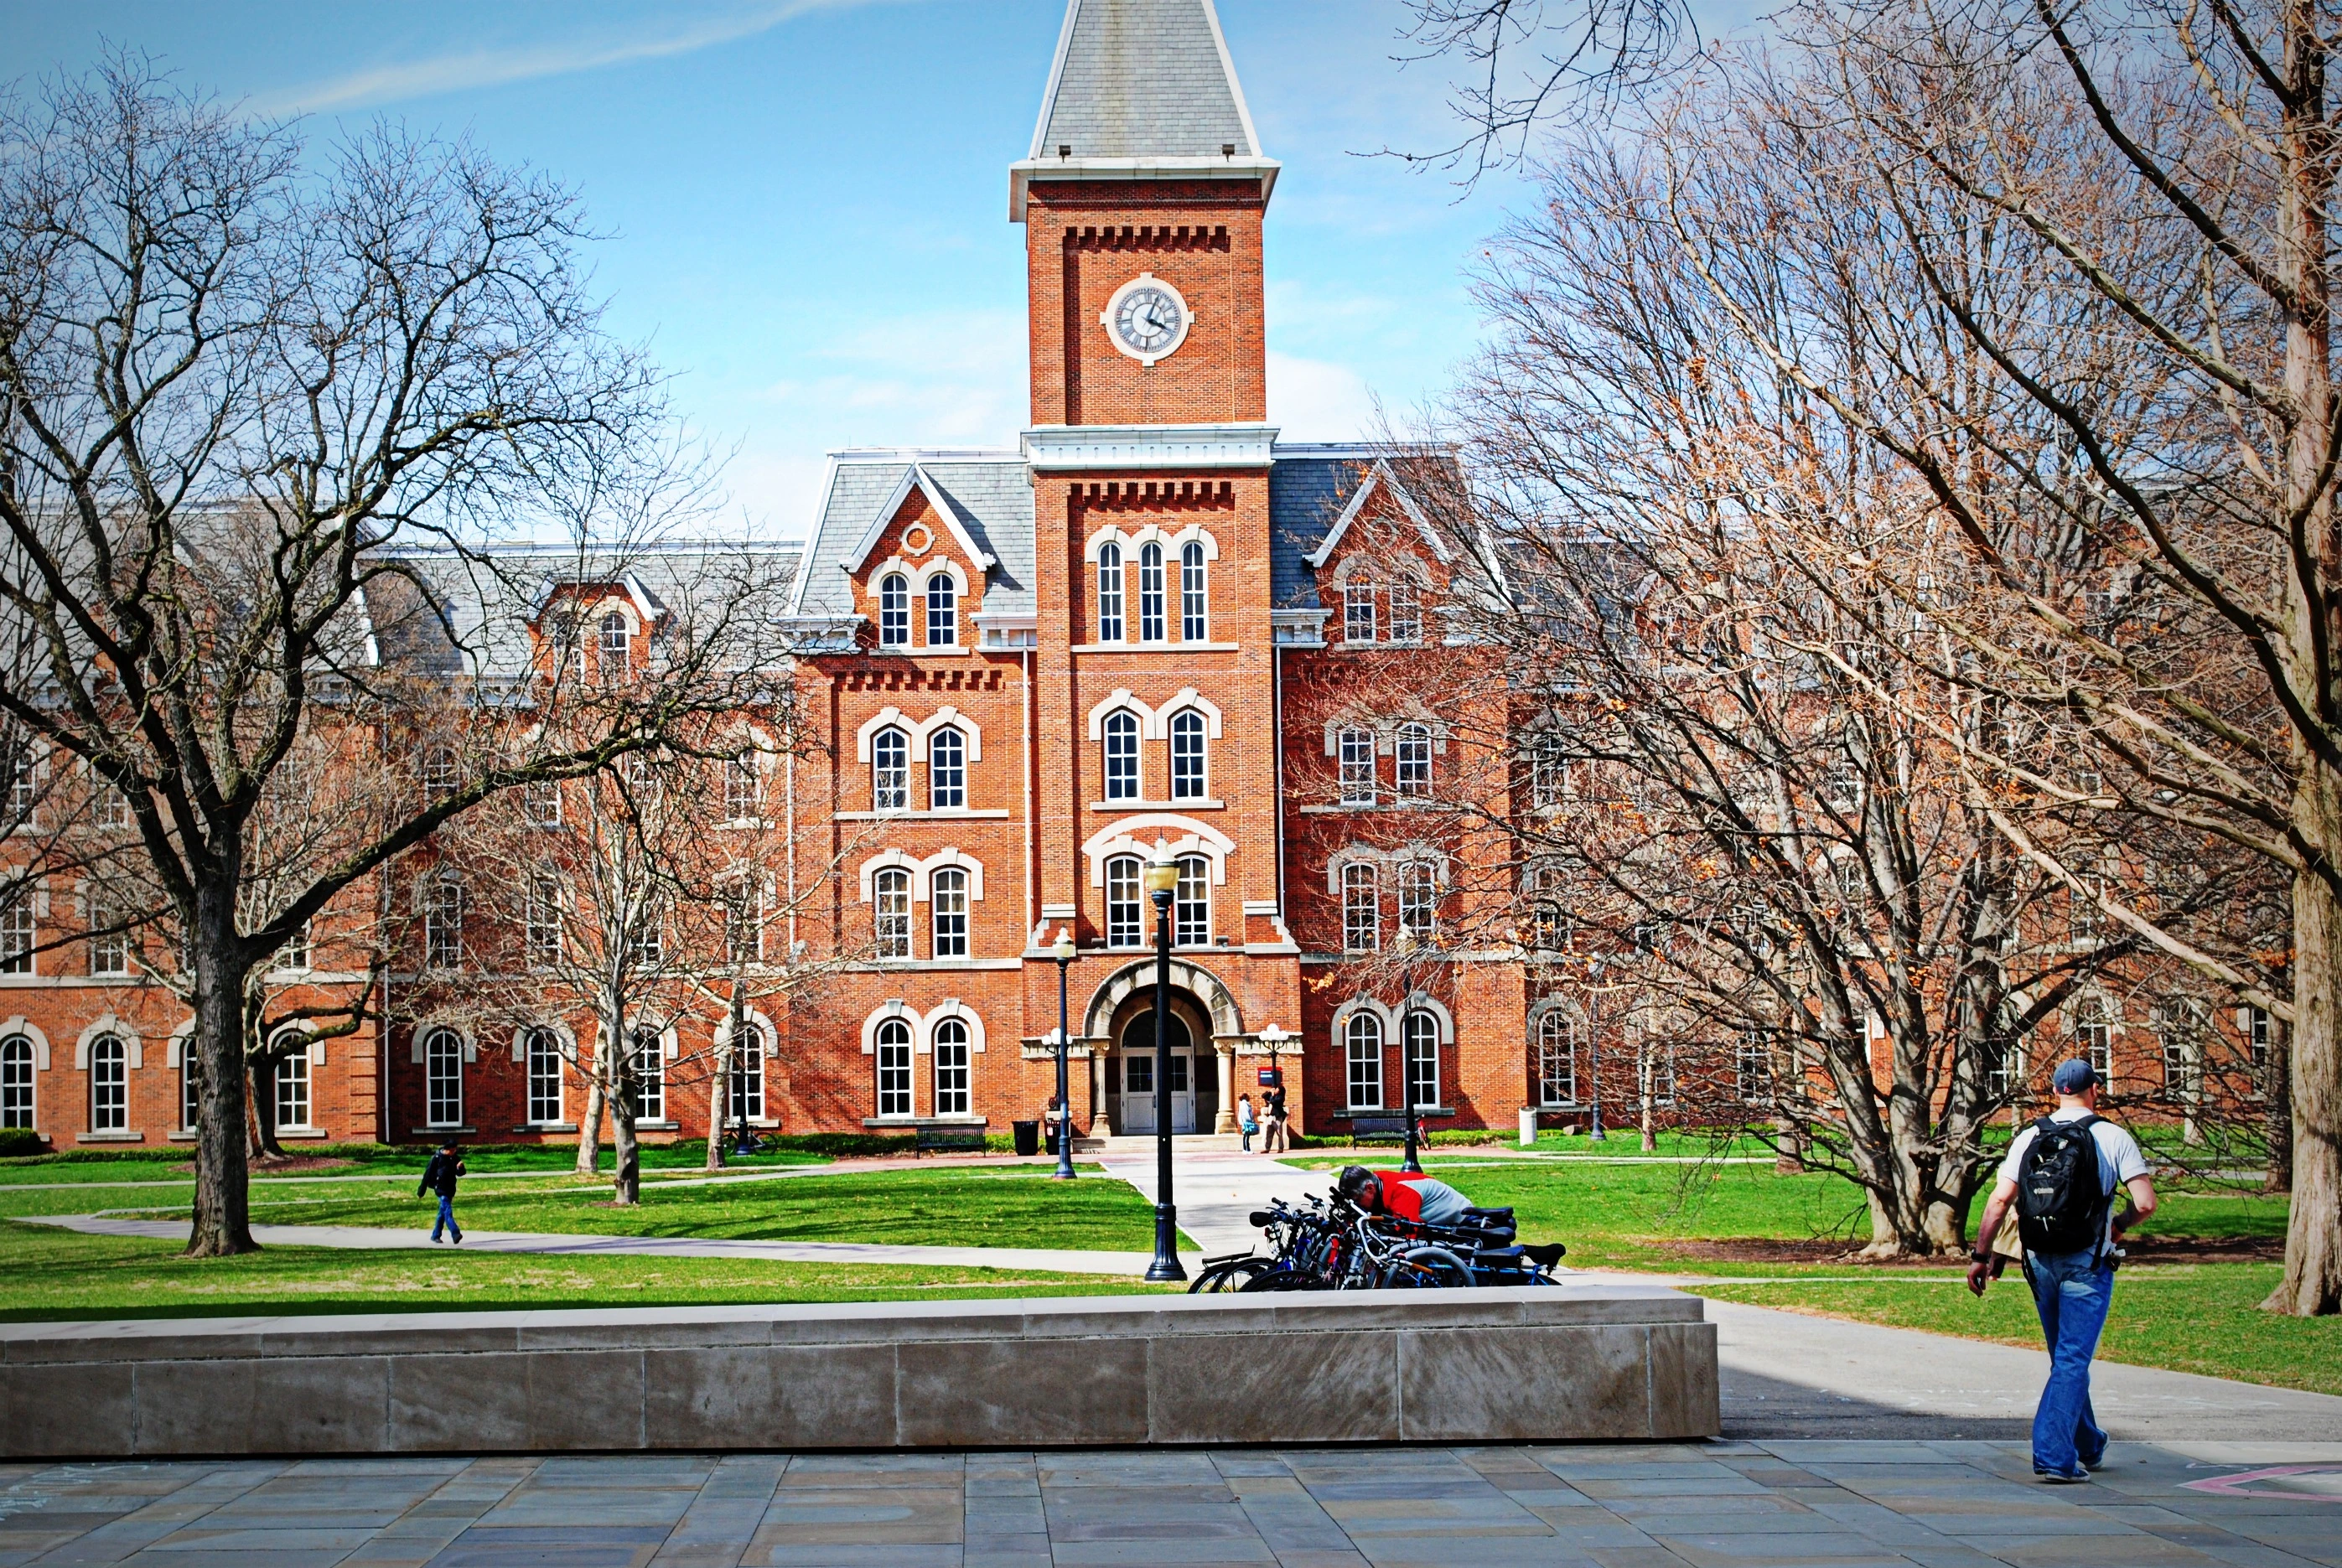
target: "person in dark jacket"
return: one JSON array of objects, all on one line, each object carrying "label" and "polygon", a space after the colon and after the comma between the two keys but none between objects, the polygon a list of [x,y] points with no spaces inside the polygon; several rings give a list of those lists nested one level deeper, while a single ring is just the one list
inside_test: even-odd
[{"label": "person in dark jacket", "polygon": [[430,1238],[435,1244],[440,1241],[443,1226],[451,1235],[453,1243],[460,1245],[463,1236],[453,1210],[459,1178],[465,1173],[456,1144],[451,1141],[443,1144],[428,1164],[417,1189],[418,1198],[429,1192],[438,1195],[437,1213]]}]

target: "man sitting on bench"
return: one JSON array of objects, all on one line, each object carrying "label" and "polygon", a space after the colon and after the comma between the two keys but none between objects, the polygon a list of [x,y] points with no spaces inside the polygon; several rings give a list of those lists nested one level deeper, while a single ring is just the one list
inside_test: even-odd
[{"label": "man sitting on bench", "polygon": [[1374,1172],[1355,1164],[1342,1170],[1336,1184],[1336,1193],[1370,1213],[1386,1213],[1408,1223],[1449,1228],[1463,1223],[1474,1208],[1467,1197],[1452,1186],[1422,1174],[1399,1172]]}]

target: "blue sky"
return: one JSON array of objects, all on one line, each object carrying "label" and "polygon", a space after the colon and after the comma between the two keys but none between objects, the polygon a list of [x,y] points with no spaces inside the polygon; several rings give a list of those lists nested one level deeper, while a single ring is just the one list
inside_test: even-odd
[{"label": "blue sky", "polygon": [[[378,115],[475,139],[500,159],[544,167],[577,187],[607,239],[594,255],[615,326],[678,374],[677,399],[696,428],[729,451],[732,507],[753,528],[786,537],[806,531],[828,449],[853,444],[1007,444],[1026,418],[1021,230],[1006,221],[1006,165],[1027,149],[1064,0],[418,0],[360,5],[282,0],[0,0],[0,79],[86,66],[108,41],[153,53],[193,84],[270,112],[306,112],[315,137]],[[1436,397],[1476,336],[1466,273],[1523,186],[1497,177],[1465,196],[1441,177],[1356,155],[1388,145],[1419,150],[1452,141],[1445,67],[1394,65],[1400,0],[1218,0],[1225,28],[1266,152],[1285,162],[1268,226],[1270,412],[1290,439],[1344,439],[1371,427],[1376,397],[1400,412]]]}]

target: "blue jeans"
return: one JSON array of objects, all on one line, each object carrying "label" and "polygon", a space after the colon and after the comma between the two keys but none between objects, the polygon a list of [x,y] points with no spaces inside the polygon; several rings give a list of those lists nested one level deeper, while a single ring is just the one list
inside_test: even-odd
[{"label": "blue jeans", "polygon": [[1256,1129],[1252,1125],[1240,1124],[1239,1128],[1242,1137],[1242,1151],[1250,1152],[1252,1139]]},{"label": "blue jeans", "polygon": [[2098,1262],[2095,1251],[2030,1257],[2028,1275],[2051,1359],[2051,1370],[2037,1408],[2032,1436],[2033,1463],[2037,1473],[2076,1476],[2102,1460],[2108,1437],[2096,1423],[2089,1392],[2089,1369],[2111,1303],[2115,1270]]},{"label": "blue jeans", "polygon": [[439,1197],[437,1214],[430,1235],[435,1243],[441,1235],[443,1227],[460,1242],[462,1233],[456,1222],[453,1209],[454,1196],[450,1194]]}]

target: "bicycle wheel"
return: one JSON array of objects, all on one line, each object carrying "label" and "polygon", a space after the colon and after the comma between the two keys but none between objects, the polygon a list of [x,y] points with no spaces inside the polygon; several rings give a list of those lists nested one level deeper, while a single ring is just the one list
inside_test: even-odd
[{"label": "bicycle wheel", "polygon": [[1273,1293],[1318,1290],[1325,1287],[1316,1276],[1287,1268],[1274,1268],[1266,1272],[1256,1274],[1236,1288],[1241,1293]]},{"label": "bicycle wheel", "polygon": [[1251,1279],[1279,1267],[1274,1259],[1260,1257],[1244,1257],[1223,1262],[1203,1271],[1191,1284],[1187,1293],[1215,1293],[1241,1291]]},{"label": "bicycle wheel", "polygon": [[1468,1288],[1473,1283],[1472,1272],[1463,1260],[1443,1247],[1419,1245],[1386,1266],[1377,1283],[1378,1289]]}]

